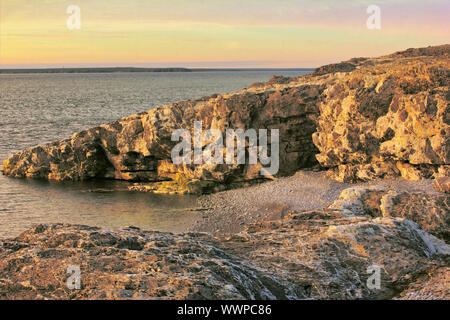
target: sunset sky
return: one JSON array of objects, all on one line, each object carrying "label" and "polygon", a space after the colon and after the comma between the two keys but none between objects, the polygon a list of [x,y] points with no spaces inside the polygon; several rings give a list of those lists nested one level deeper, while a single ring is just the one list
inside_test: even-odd
[{"label": "sunset sky", "polygon": [[[358,56],[376,56],[408,48],[450,43],[450,0],[444,0],[291,0],[64,0],[0,0],[0,67],[146,66],[151,67],[177,66],[196,67],[313,67]],[[366,10],[371,3],[381,7],[381,30],[369,30],[366,26],[367,15]],[[66,12],[68,5],[78,5],[81,10],[81,29],[69,30],[66,23],[69,16]]]}]

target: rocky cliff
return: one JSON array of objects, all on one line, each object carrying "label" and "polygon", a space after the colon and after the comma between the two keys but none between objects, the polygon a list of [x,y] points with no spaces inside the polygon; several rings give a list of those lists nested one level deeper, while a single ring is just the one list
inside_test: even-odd
[{"label": "rocky cliff", "polygon": [[450,110],[449,106],[450,94],[450,45],[445,46],[414,49],[375,59],[354,59],[344,64],[345,68],[337,66],[320,68],[318,74],[326,74],[317,78],[327,82],[327,88],[321,97],[320,112],[317,131],[312,138],[320,151],[317,158],[322,165],[332,169],[332,176],[341,181],[369,180],[379,177],[400,175],[405,178],[415,180],[448,175],[450,168]]},{"label": "rocky cliff", "polygon": [[179,102],[168,106],[164,106],[74,134],[71,138],[46,145],[29,148],[10,157],[3,165],[3,173],[15,177],[42,178],[54,180],[81,180],[95,178],[111,178],[138,181],[162,181],[175,178],[176,173],[181,173],[188,179],[210,180],[221,183],[262,178],[259,173],[259,165],[233,165],[217,164],[189,165],[174,165],[171,160],[171,150],[177,142],[171,142],[171,135],[176,129],[185,128],[193,134],[194,120],[202,121],[204,129],[212,128],[225,132],[226,128],[239,129],[255,128],[280,129],[280,174],[288,174],[304,167],[310,167],[316,163],[315,156],[317,150],[313,145],[311,136],[315,130],[315,120],[318,110],[318,99],[325,86],[317,85],[303,85],[279,89],[270,87],[259,92],[243,91],[233,94],[210,97],[198,100]]},{"label": "rocky cliff", "polygon": [[[267,178],[260,173],[261,164],[231,165],[222,164],[176,165],[171,162],[170,152],[177,142],[170,141],[174,129],[185,128],[192,133],[195,121],[202,121],[204,129],[217,129],[223,133],[228,129],[280,129],[280,175],[289,175],[300,169],[316,165],[318,161],[336,179],[342,181],[369,180],[374,178],[400,175],[408,179],[417,179],[450,175],[450,118],[449,105],[450,45],[443,46],[409,50],[378,58],[359,58],[319,68],[313,74],[295,78],[275,77],[266,83],[257,83],[241,91],[163,106],[74,134],[71,138],[46,145],[33,147],[11,156],[3,165],[3,174],[15,177],[41,178],[56,180],[81,180],[95,178],[110,178],[137,181],[154,181],[175,180],[177,174],[190,181],[208,181],[218,185],[257,181]],[[203,148],[212,141],[203,140]]]},{"label": "rocky cliff", "polygon": [[[281,219],[253,224],[243,232],[230,236],[213,237],[204,233],[175,234],[143,231],[133,227],[114,229],[65,225],[37,225],[16,238],[0,241],[0,299],[270,299],[446,299],[450,296],[448,279],[450,248],[442,239],[448,239],[450,226],[447,195],[433,197],[421,194],[397,194],[380,186],[346,189],[336,202],[326,209],[303,212],[291,212]],[[81,286],[79,290],[71,290],[66,286],[67,270],[72,265],[80,268]],[[374,269],[380,267],[380,287],[368,286]]]}]

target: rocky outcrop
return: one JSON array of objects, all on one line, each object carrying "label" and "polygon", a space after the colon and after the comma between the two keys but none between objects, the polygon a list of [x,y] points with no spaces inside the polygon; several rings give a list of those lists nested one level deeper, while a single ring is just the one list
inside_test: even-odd
[{"label": "rocky outcrop", "polygon": [[313,74],[317,76],[333,73],[340,72],[348,72],[352,71],[356,69],[356,67],[354,63],[346,62],[340,62],[342,63],[332,64],[320,67],[315,70]]},{"label": "rocky outcrop", "polygon": [[415,222],[424,230],[449,243],[450,243],[450,196],[446,195],[433,195],[421,193],[401,192],[392,190],[379,186],[371,186],[367,187],[356,187],[347,189],[342,192],[338,199],[329,206],[329,209],[339,212],[346,216],[365,216],[390,218],[391,217],[408,219]]},{"label": "rocky outcrop", "polygon": [[[266,178],[259,171],[260,165],[228,165],[224,164],[176,165],[171,162],[171,150],[178,142],[171,141],[171,135],[176,129],[184,128],[190,131],[193,137],[194,121],[202,121],[204,130],[212,128],[224,133],[227,128],[240,129],[280,129],[280,175],[288,174],[305,167],[309,167],[317,163],[315,157],[317,151],[313,145],[311,136],[315,129],[314,119],[318,111],[318,100],[324,85],[302,85],[290,88],[267,88],[259,92],[241,92],[233,94],[176,103],[168,106],[164,106],[74,134],[70,139],[28,149],[11,156],[3,165],[3,174],[15,177],[41,178],[53,180],[82,180],[94,178],[109,178],[136,181],[154,181],[175,180],[176,174],[181,174],[188,180],[195,179],[211,181],[221,184],[229,184]],[[203,140],[203,146],[211,142]]]},{"label": "rocky outcrop", "polygon": [[[203,129],[216,129],[223,133],[228,129],[280,129],[280,175],[290,175],[301,169],[320,164],[329,170],[332,177],[340,181],[370,180],[381,177],[400,176],[415,180],[425,178],[446,176],[450,175],[450,119],[449,106],[450,45],[409,50],[378,58],[357,58],[344,62],[319,68],[312,74],[296,78],[274,77],[267,83],[259,83],[237,92],[171,104],[77,133],[68,139],[42,146],[33,147],[11,156],[3,165],[3,174],[15,177],[41,178],[55,180],[82,180],[94,178],[108,178],[147,182],[173,180],[180,173],[188,180],[212,181],[217,190],[232,184],[267,179],[260,171],[261,164],[231,165],[215,164],[189,165],[174,165],[169,154],[177,142],[170,141],[173,131],[183,127],[192,133],[195,121],[202,121]],[[202,140],[203,148],[211,142]],[[153,185],[146,188],[153,191]]]},{"label": "rocky outcrop", "polygon": [[[261,270],[230,255],[220,248],[211,244],[210,239],[207,235],[198,234],[176,235],[165,233],[147,232],[131,227],[118,230],[110,230],[84,226],[56,225],[38,225],[13,240],[0,242],[0,299],[157,299],[264,299],[287,298],[278,278],[267,278]],[[68,277],[67,270],[71,266],[80,267],[82,290],[70,290],[65,283]]]},{"label": "rocky outcrop", "polygon": [[[448,283],[445,277],[450,263],[450,247],[443,241],[423,230],[427,229],[438,236],[448,234],[448,220],[442,220],[448,213],[448,205],[440,200],[416,195],[417,210],[405,209],[401,195],[398,201],[386,199],[393,192],[379,187],[344,190],[338,202],[325,209],[303,212],[290,212],[282,217],[253,224],[243,232],[229,236],[224,235],[213,237],[204,233],[191,233],[180,235],[145,231],[132,227],[113,229],[58,224],[54,225],[38,225],[14,239],[0,241],[0,298],[5,299],[276,299],[408,299],[449,299]],[[81,290],[71,290],[66,286],[69,266],[78,266],[81,273]],[[381,277],[379,289],[369,286],[371,274],[378,269]],[[426,218],[428,212],[436,213]]]},{"label": "rocky outcrop", "polygon": [[450,296],[450,291],[449,287],[450,281],[449,277],[450,271],[450,267],[446,267],[434,268],[426,273],[420,275],[404,290],[394,299],[399,300],[448,300]]},{"label": "rocky outcrop", "polygon": [[[263,223],[253,226],[245,233],[234,237],[224,244],[231,252],[245,256],[257,266],[263,266],[272,272],[285,278],[297,292],[303,292],[305,297],[316,299],[389,299],[396,296],[419,275],[436,266],[448,266],[449,249],[448,245],[423,231],[414,223],[408,220],[387,218],[347,217],[333,211],[323,210],[303,213],[292,213],[283,220]],[[381,271],[381,283],[380,290],[372,290],[366,285],[370,275],[368,271],[370,266],[379,266]]]},{"label": "rocky outcrop", "polygon": [[442,177],[438,178],[433,181],[433,185],[436,190],[441,192],[450,193],[450,177],[446,176],[448,177]]},{"label": "rocky outcrop", "polygon": [[353,66],[353,72],[326,74],[322,81],[328,81],[327,89],[323,93],[317,132],[312,139],[320,151],[317,158],[322,165],[330,169],[331,176],[340,181],[372,180],[376,178],[400,175],[405,178],[415,180],[448,175],[450,168],[450,115],[449,111],[450,87],[450,45],[406,51],[376,59],[360,59],[350,62]]}]

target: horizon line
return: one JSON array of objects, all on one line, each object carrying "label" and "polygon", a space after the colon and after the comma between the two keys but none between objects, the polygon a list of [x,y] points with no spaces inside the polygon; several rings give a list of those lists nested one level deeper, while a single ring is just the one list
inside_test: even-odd
[{"label": "horizon line", "polygon": [[0,73],[18,73],[22,72],[27,73],[76,73],[76,71],[81,71],[81,73],[98,72],[106,73],[119,72],[173,72],[220,71],[266,71],[276,70],[309,71],[313,71],[317,68],[310,67],[306,68],[302,67],[232,67],[156,67],[80,67],[50,67],[18,68],[4,68],[0,65]]},{"label": "horizon line", "polygon": [[97,63],[83,62],[53,63],[0,63],[0,69],[43,69],[66,68],[179,68],[202,69],[231,69],[243,68],[262,69],[298,69],[307,68],[305,69],[316,68],[336,61],[330,60],[323,63],[306,63],[290,61],[283,62],[275,61],[216,61],[192,62],[188,61],[182,62],[145,62],[101,62]]}]

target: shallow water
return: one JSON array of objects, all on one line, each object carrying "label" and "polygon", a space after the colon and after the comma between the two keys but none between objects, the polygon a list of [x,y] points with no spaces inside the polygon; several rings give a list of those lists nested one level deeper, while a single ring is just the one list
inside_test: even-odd
[{"label": "shallow water", "polygon": [[[289,76],[298,76],[302,72],[282,71],[239,71],[234,72],[166,73],[63,74],[44,74],[0,75],[0,162],[4,161],[10,154],[28,147],[68,137],[75,132],[100,124],[119,119],[124,116],[151,109],[156,106],[182,100],[238,90],[257,81],[267,81],[273,73]],[[101,226],[118,226],[133,225],[149,230],[181,232],[193,223],[200,213],[188,209],[198,207],[194,196],[168,196],[128,192],[128,182],[112,181],[66,182],[62,183],[8,178],[0,174],[0,238],[14,236],[37,223],[51,223],[60,222]]]}]

